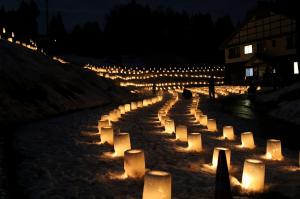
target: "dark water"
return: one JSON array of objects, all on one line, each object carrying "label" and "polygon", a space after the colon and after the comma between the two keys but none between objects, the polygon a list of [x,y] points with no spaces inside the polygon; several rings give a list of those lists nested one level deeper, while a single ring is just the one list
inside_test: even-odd
[{"label": "dark water", "polygon": [[256,134],[260,137],[266,139],[272,138],[276,139],[280,139],[283,145],[288,148],[296,150],[300,150],[300,145],[299,141],[300,135],[300,126],[281,120],[271,117],[267,115],[268,109],[266,108],[263,110],[245,96],[234,96],[232,97],[225,98],[219,101],[221,102],[223,111],[228,112],[232,114],[237,117],[249,120],[256,124]]}]

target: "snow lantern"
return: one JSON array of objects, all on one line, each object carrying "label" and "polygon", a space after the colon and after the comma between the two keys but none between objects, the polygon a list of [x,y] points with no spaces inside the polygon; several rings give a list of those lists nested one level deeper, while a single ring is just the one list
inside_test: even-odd
[{"label": "snow lantern", "polygon": [[143,101],[138,101],[137,103],[137,107],[140,108],[144,107],[143,106]]},{"label": "snow lantern", "polygon": [[162,171],[151,171],[147,172],[144,178],[144,184],[143,195],[143,199],[171,199],[171,177],[170,173]]},{"label": "snow lantern", "polygon": [[187,141],[187,127],[183,125],[179,125],[177,126],[176,127],[176,139],[182,141]]},{"label": "snow lantern", "polygon": [[118,133],[120,134],[116,134],[114,138],[114,145],[115,155],[118,156],[124,156],[124,152],[132,148],[131,147],[130,137],[129,133]]},{"label": "snow lantern", "polygon": [[113,128],[111,127],[101,127],[101,143],[107,143],[111,145],[115,144],[114,143],[114,135]]},{"label": "snow lantern", "polygon": [[202,151],[202,141],[201,134],[199,133],[189,133],[188,136],[188,150],[191,151],[198,152]]},{"label": "snow lantern", "polygon": [[208,119],[207,123],[208,131],[212,132],[216,132],[217,131],[217,127],[216,120],[214,119]]},{"label": "snow lantern", "polygon": [[234,131],[233,126],[224,126],[223,129],[223,137],[228,139],[229,140],[234,140],[235,135],[234,137]]},{"label": "snow lantern", "polygon": [[143,150],[140,150],[136,149],[134,150],[129,150],[125,151],[124,158],[124,170],[128,177],[136,178],[140,178],[144,176],[145,172],[145,159]]},{"label": "snow lantern", "polygon": [[125,114],[125,106],[124,105],[120,105],[119,108],[119,109],[121,112],[121,114]]},{"label": "snow lantern", "polygon": [[264,188],[265,172],[265,165],[262,161],[253,159],[246,159],[244,163],[242,178],[242,186],[245,190],[257,192],[262,192]]},{"label": "snow lantern", "polygon": [[98,123],[98,127],[100,134],[102,129],[104,127],[110,127],[110,123],[109,120],[100,120]]},{"label": "snow lantern", "polygon": [[145,99],[143,101],[143,106],[148,106],[149,104],[148,105],[148,101],[149,100]]},{"label": "snow lantern", "polygon": [[137,108],[137,103],[135,102],[131,102],[131,108],[132,110],[136,110]]},{"label": "snow lantern", "polygon": [[251,132],[245,132],[241,134],[241,137],[242,147],[246,148],[250,148],[251,149],[255,148],[254,140],[253,135],[253,133]]},{"label": "snow lantern", "polygon": [[170,134],[174,132],[175,132],[175,124],[174,120],[171,119],[167,119],[165,122],[165,131],[166,133],[170,133]]},{"label": "snow lantern", "polygon": [[281,142],[280,140],[272,139],[268,139],[267,141],[266,154],[266,158],[268,159],[277,160],[281,160],[283,158],[281,148]]},{"label": "snow lantern", "polygon": [[131,105],[129,104],[125,104],[125,112],[130,112],[131,110]]},{"label": "snow lantern", "polygon": [[207,121],[208,123],[207,119],[207,115],[200,115],[199,121],[200,123],[200,125],[205,126],[207,126]]},{"label": "snow lantern", "polygon": [[219,151],[224,150],[222,151],[226,151],[225,152],[227,163],[228,169],[230,169],[230,165],[231,153],[230,149],[222,147],[215,147],[214,150],[213,155],[212,164],[214,168],[217,168],[218,162]]}]

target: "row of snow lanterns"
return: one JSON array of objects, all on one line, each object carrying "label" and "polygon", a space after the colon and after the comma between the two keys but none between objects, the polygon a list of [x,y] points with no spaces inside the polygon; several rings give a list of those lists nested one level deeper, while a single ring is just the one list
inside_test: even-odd
[{"label": "row of snow lanterns", "polygon": [[[258,192],[262,192],[264,190],[265,168],[265,164],[261,160],[253,159],[246,159],[244,163],[243,173],[242,178],[242,188],[248,191]],[[207,127],[209,132],[217,132],[217,125],[215,119],[208,119],[207,115],[202,114],[202,112],[196,108],[199,106],[193,102],[191,109],[191,114],[193,114],[198,122],[203,126]],[[283,158],[281,150],[281,140],[269,139],[267,141],[266,154],[264,158],[274,160],[282,160]],[[227,165],[230,170],[230,165],[231,153],[230,149],[222,147],[215,147],[214,149],[212,163],[213,168],[216,169],[218,162],[219,151],[223,150],[225,153],[227,161]],[[251,149],[255,148],[254,140],[252,132],[245,132],[241,134],[241,147]],[[234,130],[233,126],[223,126],[223,139],[231,140],[235,140]]]},{"label": "row of snow lanterns", "polygon": [[144,178],[144,182],[143,199],[147,199],[160,198],[163,194],[167,198],[171,198],[171,176],[169,173],[161,171],[151,171],[146,172],[144,151],[141,149],[131,149],[130,137],[129,133],[119,133],[115,135],[112,126],[111,122],[117,121],[122,115],[133,110],[151,105],[156,103],[162,100],[162,95],[154,98],[136,102],[132,102],[129,104],[122,105],[112,111],[107,115],[102,116],[99,122],[99,129],[100,133],[101,143],[107,143],[114,146],[115,151],[114,156],[124,157],[124,164],[125,176],[129,178]]}]

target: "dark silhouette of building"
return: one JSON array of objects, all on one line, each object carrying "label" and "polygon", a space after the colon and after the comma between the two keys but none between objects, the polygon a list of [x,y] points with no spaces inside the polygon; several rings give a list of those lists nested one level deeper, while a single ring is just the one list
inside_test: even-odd
[{"label": "dark silhouette of building", "polygon": [[288,82],[299,73],[296,40],[297,31],[296,22],[296,16],[288,12],[287,8],[281,9],[277,6],[263,5],[265,6],[258,6],[257,9],[250,13],[244,23],[225,41],[223,45],[225,52],[225,62],[227,66],[226,75],[226,79],[227,83],[241,83],[250,79],[265,84],[269,85],[282,82]]}]

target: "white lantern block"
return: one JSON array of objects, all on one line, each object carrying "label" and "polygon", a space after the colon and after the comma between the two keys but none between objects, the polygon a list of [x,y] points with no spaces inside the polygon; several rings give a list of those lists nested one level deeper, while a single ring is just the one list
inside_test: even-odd
[{"label": "white lantern block", "polygon": [[114,145],[114,135],[113,128],[111,127],[101,127],[101,142],[102,144],[107,143],[111,145]]},{"label": "white lantern block", "polygon": [[189,151],[200,152],[202,151],[202,141],[201,134],[199,133],[191,133],[189,134],[188,135],[188,149]]},{"label": "white lantern block", "polygon": [[110,112],[109,115],[109,120],[113,122],[114,122],[118,121],[118,117],[119,119],[117,110],[114,110]]},{"label": "white lantern block", "polygon": [[109,117],[109,115],[102,115],[101,118],[101,120],[110,120]]},{"label": "white lantern block", "polygon": [[190,114],[194,115],[196,110],[196,107],[194,106],[192,106],[190,110]]},{"label": "white lantern block", "polygon": [[200,125],[205,126],[207,126],[208,120],[207,115],[200,115],[199,121],[200,123]]},{"label": "white lantern block", "polygon": [[265,165],[262,161],[253,159],[246,159],[244,163],[242,178],[242,187],[247,190],[250,191],[257,192],[261,192],[264,190],[265,172]]},{"label": "white lantern block", "polygon": [[224,126],[223,129],[223,137],[229,140],[234,140],[235,136],[234,135],[234,130],[233,126]]},{"label": "white lantern block", "polygon": [[143,106],[148,106],[148,101],[149,100],[145,99],[143,101]]},{"label": "white lantern block", "polygon": [[214,119],[208,119],[207,124],[208,131],[212,132],[216,132],[217,131],[217,127],[216,120]]},{"label": "white lantern block", "polygon": [[171,119],[167,116],[162,116],[161,119],[161,125],[165,126],[165,124],[166,120],[167,120]]},{"label": "white lantern block", "polygon": [[116,134],[114,138],[114,145],[115,155],[118,156],[124,156],[124,152],[132,148],[131,147],[130,137],[129,133],[118,133],[120,134]]},{"label": "white lantern block", "polygon": [[280,140],[272,139],[268,139],[267,141],[266,154],[266,158],[268,159],[277,160],[281,160],[283,158],[281,148],[281,142]]},{"label": "white lantern block", "polygon": [[254,138],[253,137],[253,133],[251,132],[245,132],[241,134],[241,137],[242,147],[246,148],[250,148],[251,149],[255,148]]},{"label": "white lantern block", "polygon": [[125,114],[125,106],[124,105],[120,105],[119,108],[119,109],[121,113],[122,114],[120,115]]},{"label": "white lantern block", "polygon": [[137,108],[137,103],[135,102],[131,102],[131,108],[132,110],[136,110]]},{"label": "white lantern block", "polygon": [[167,119],[165,122],[165,132],[171,134],[174,132],[175,132],[175,124],[174,120],[170,119]]},{"label": "white lantern block", "polygon": [[126,150],[124,156],[124,170],[128,177],[135,178],[140,178],[144,176],[145,174],[145,159],[143,150]]},{"label": "white lantern block", "polygon": [[143,106],[143,101],[138,101],[137,106],[138,108],[142,108]]},{"label": "white lantern block", "polygon": [[171,177],[170,173],[162,171],[151,171],[147,172],[144,178],[144,184],[143,195],[143,199],[171,199]]},{"label": "white lantern block", "polygon": [[157,100],[156,98],[152,98],[151,101],[152,104],[154,104],[158,101]]},{"label": "white lantern block", "polygon": [[125,104],[125,112],[130,112],[131,110],[131,105],[129,104]]},{"label": "white lantern block", "polygon": [[218,163],[219,151],[221,150],[225,151],[226,158],[227,162],[228,169],[230,169],[230,165],[231,153],[230,149],[221,147],[215,147],[214,150],[213,155],[212,164],[214,168],[217,168]]},{"label": "white lantern block", "polygon": [[180,125],[176,126],[176,139],[182,141],[186,142],[187,140],[187,127],[183,125]]},{"label": "white lantern block", "polygon": [[194,114],[196,121],[200,121],[200,116],[202,115],[202,111],[198,110],[195,111],[195,116]]},{"label": "white lantern block", "polygon": [[106,127],[110,127],[111,126],[109,120],[100,120],[98,123],[98,127],[100,134],[101,132],[101,128]]},{"label": "white lantern block", "polygon": [[165,110],[160,110],[158,114],[159,121],[161,121],[161,117],[164,116],[168,115],[167,114]]}]

